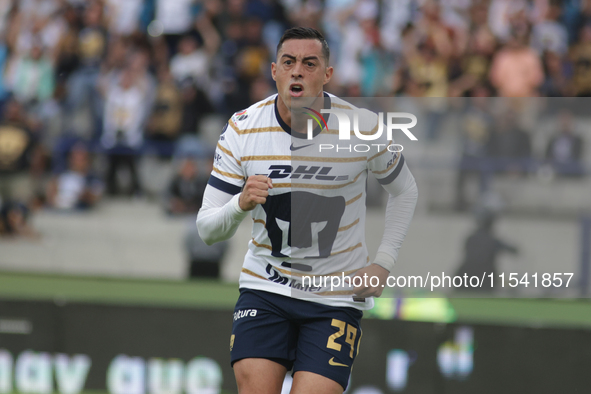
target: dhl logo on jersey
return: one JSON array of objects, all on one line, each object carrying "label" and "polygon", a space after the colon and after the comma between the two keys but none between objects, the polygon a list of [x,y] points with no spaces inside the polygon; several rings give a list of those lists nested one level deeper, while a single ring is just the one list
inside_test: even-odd
[{"label": "dhl logo on jersey", "polygon": [[270,172],[267,176],[272,179],[281,179],[285,178],[298,179],[315,179],[321,181],[345,181],[349,179],[349,175],[329,175],[333,167],[299,165],[296,169],[289,165],[271,165],[268,170]]}]

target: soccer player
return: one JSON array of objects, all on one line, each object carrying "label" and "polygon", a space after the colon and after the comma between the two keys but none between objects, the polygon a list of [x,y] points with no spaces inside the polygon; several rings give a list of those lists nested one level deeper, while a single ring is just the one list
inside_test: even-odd
[{"label": "soccer player", "polygon": [[[333,68],[329,66],[329,48],[323,36],[314,29],[297,27],[286,31],[278,44],[276,62],[270,67],[279,93],[233,115],[221,133],[214,159],[214,165],[197,219],[198,232],[207,244],[231,238],[242,220],[250,213],[253,220],[253,230],[240,278],[240,296],[236,306],[230,346],[232,363],[240,394],[279,394],[287,371],[293,370],[292,394],[341,394],[347,387],[352,365],[361,341],[360,319],[363,311],[373,307],[373,296],[380,296],[387,277],[393,267],[414,212],[417,198],[416,184],[401,154],[391,147],[385,136],[374,142],[378,147],[367,153],[347,153],[346,157],[318,150],[319,144],[336,141],[337,116],[325,115],[308,140],[305,128],[295,126],[294,116],[304,111],[321,113],[321,109],[336,109],[351,113],[357,109],[345,101],[322,91],[333,75]],[[384,235],[375,259],[370,265],[365,243],[365,186],[368,169],[390,194],[385,213],[386,221]],[[304,281],[304,275],[314,276],[377,277],[380,284],[375,287],[365,283],[348,290],[334,291]],[[358,127],[366,134],[377,129],[379,118],[365,110]]]}]

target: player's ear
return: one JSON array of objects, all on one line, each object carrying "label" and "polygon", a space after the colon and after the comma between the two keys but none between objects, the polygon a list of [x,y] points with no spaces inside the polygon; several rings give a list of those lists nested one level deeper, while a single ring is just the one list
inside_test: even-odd
[{"label": "player's ear", "polygon": [[333,67],[326,67],[325,71],[324,84],[326,84],[331,80],[333,73],[334,70]]},{"label": "player's ear", "polygon": [[272,62],[271,66],[272,76],[273,80],[276,81],[276,76],[277,66],[275,62]]}]

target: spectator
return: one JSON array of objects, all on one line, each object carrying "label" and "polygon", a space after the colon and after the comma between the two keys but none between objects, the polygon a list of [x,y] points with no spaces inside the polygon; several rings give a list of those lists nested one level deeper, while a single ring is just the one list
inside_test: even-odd
[{"label": "spectator", "polygon": [[90,155],[85,145],[78,143],[72,148],[69,155],[69,161],[68,170],[54,177],[49,184],[47,191],[47,204],[51,207],[63,210],[84,210],[93,207],[101,197],[103,189],[103,183],[91,170]]},{"label": "spectator", "polygon": [[546,77],[542,86],[541,87],[541,92],[543,96],[550,97],[563,97],[569,95],[569,85],[566,76],[565,67],[561,58],[559,55],[553,52],[545,52],[543,58]]},{"label": "spectator", "polygon": [[269,55],[268,49],[263,40],[262,33],[263,25],[259,19],[250,18],[244,25],[245,40],[244,45],[239,54],[238,65],[240,77],[244,79],[249,83],[258,76],[263,73],[268,63]]},{"label": "spectator", "polygon": [[546,149],[546,159],[549,160],[559,174],[569,176],[579,176],[584,174],[582,163],[583,141],[581,137],[575,133],[572,119],[572,115],[568,112],[562,112],[559,117],[559,130],[555,134],[551,136]]},{"label": "spectator", "polygon": [[88,103],[90,106],[95,130],[99,130],[101,125],[100,121],[103,110],[103,101],[97,89],[98,80],[100,73],[100,66],[107,51],[108,40],[108,36],[104,21],[102,2],[94,0],[88,3],[84,12],[84,24],[78,35],[78,51],[79,67],[70,77],[68,83],[68,91],[67,106],[70,112],[73,112],[80,109],[82,104]]},{"label": "spectator", "polygon": [[578,0],[576,7],[576,14],[572,18],[572,23],[570,27],[574,31],[574,35],[575,39],[570,42],[576,42],[580,37],[580,33],[582,28],[586,25],[591,24],[591,1],[587,0]]},{"label": "spectator", "polygon": [[37,41],[33,46],[29,55],[15,65],[16,69],[12,89],[17,99],[26,105],[42,102],[52,98],[55,86],[54,73],[50,59],[45,55],[41,42]]},{"label": "spectator", "polygon": [[268,97],[273,93],[273,89],[271,85],[268,80],[264,76],[260,76],[252,82],[249,93],[250,99],[250,103],[255,103],[263,100]]},{"label": "spectator", "polygon": [[586,24],[581,30],[579,41],[572,47],[570,56],[573,63],[573,68],[572,89],[575,96],[582,97],[587,97],[591,96],[591,24]]},{"label": "spectator", "polygon": [[[494,232],[494,224],[496,220],[495,214],[489,211],[485,211],[480,213],[477,219],[478,228],[466,238],[464,246],[464,260],[455,275],[461,276],[468,275],[468,277],[475,276],[481,277],[484,273],[492,275],[496,281],[497,275],[497,257],[502,252],[507,252],[514,254],[518,254],[518,248],[497,238]],[[472,291],[491,291],[495,288],[494,284],[487,280],[483,283],[481,287],[467,287]]]},{"label": "spectator", "polygon": [[78,42],[78,38],[81,26],[81,22],[78,13],[74,7],[70,5],[67,5],[64,10],[64,19],[66,23],[65,30],[60,39],[56,47],[55,62],[56,77],[58,81],[58,83],[65,82],[72,73],[76,70],[79,65]]},{"label": "spectator", "polygon": [[564,25],[559,21],[562,13],[560,3],[555,0],[550,0],[550,5],[547,12],[546,18],[541,22],[536,24],[533,28],[531,38],[531,47],[541,54],[546,51],[553,52],[561,56],[566,55],[568,48],[568,32]]},{"label": "spectator", "polygon": [[[166,210],[170,214],[176,215],[180,214],[197,213],[201,206],[204,192],[209,177],[203,175],[207,173],[207,169],[200,171],[196,160],[191,158],[185,158],[181,162],[177,173],[170,183],[167,192]],[[212,163],[209,162],[209,170],[211,171]]]},{"label": "spectator", "polygon": [[6,40],[11,49],[15,62],[29,53],[36,41],[41,41],[41,45],[47,49],[49,57],[55,59],[55,52],[62,35],[66,29],[66,25],[59,7],[60,5],[58,0],[21,0],[15,3],[15,7],[10,18],[10,27],[6,36]]},{"label": "spectator", "polygon": [[[466,182],[469,177],[480,177],[481,174],[483,161],[487,155],[487,144],[490,138],[493,121],[489,108],[492,101],[486,97],[490,94],[484,86],[479,86],[473,89],[474,96],[470,100],[466,111],[461,120],[462,130],[462,156],[460,162],[456,185],[456,210],[462,211],[468,208],[465,187]],[[480,188],[484,187],[481,183]]]},{"label": "spectator", "polygon": [[524,173],[528,171],[529,160],[531,157],[531,143],[529,134],[518,125],[515,112],[510,111],[498,117],[495,125],[487,143],[487,150],[489,157],[493,159],[493,170],[501,172],[509,172]]},{"label": "spectator", "polygon": [[202,88],[206,88],[208,85],[210,66],[210,54],[205,48],[200,46],[196,38],[191,35],[186,35],[181,40],[178,47],[180,51],[170,60],[170,66],[171,72],[177,82],[180,83],[186,79],[191,78]]},{"label": "spectator", "polygon": [[102,3],[99,1],[90,1],[84,12],[83,27],[79,34],[78,41],[78,48],[81,66],[83,71],[86,69],[94,71],[98,69],[107,50],[108,38],[108,34],[105,26]]},{"label": "spectator", "polygon": [[130,52],[132,49],[128,39],[122,38],[116,38],[110,41],[107,54],[101,66],[101,71],[97,87],[102,97],[106,96],[107,91],[117,84],[121,73],[130,59]]},{"label": "spectator", "polygon": [[437,51],[433,46],[427,43],[424,43],[419,46],[417,53],[408,60],[410,76],[420,85],[424,88],[424,97],[446,97],[448,90],[448,75],[447,62]]},{"label": "spectator", "polygon": [[15,0],[0,0],[0,36],[5,37],[9,25],[11,21],[11,17],[14,13],[14,4]]},{"label": "spectator", "polygon": [[490,3],[488,15],[488,25],[490,26],[491,30],[496,37],[503,42],[510,40],[512,33],[512,19],[514,19],[516,14],[517,14],[525,9],[527,5],[525,0],[491,0]]},{"label": "spectator", "polygon": [[28,208],[22,203],[8,201],[10,202],[0,203],[0,237],[18,237],[39,238],[39,234],[31,227],[28,221],[30,212]]},{"label": "spectator", "polygon": [[160,69],[158,76],[158,83],[155,102],[148,122],[146,128],[146,136],[151,139],[172,141],[177,139],[181,131],[183,112],[183,105],[181,95],[168,68],[165,66]]},{"label": "spectator", "polygon": [[145,123],[149,114],[148,110],[153,106],[155,98],[157,85],[157,81],[149,70],[150,58],[150,54],[148,48],[139,48],[130,56],[129,63],[129,67],[130,71],[133,76],[133,84],[139,88],[144,98],[143,107],[147,110],[143,110],[142,127]]},{"label": "spectator", "polygon": [[343,45],[348,50],[340,52],[338,80],[343,87],[359,86],[364,96],[374,96],[378,88],[383,88],[383,54],[380,34],[376,21],[379,11],[376,3],[369,1],[363,1],[355,9],[356,18],[349,21],[341,27]]},{"label": "spectator", "polygon": [[[409,67],[409,72],[412,79],[416,81],[423,93],[423,97],[446,97],[448,94],[448,64],[446,59],[431,45],[424,43],[419,48],[418,52],[408,61]],[[429,140],[433,140],[437,138],[441,129],[440,125],[444,118],[447,105],[445,100],[430,99],[423,104],[426,111],[425,122],[425,127],[426,135]]]},{"label": "spectator", "polygon": [[[0,40],[0,75],[5,75],[5,72],[8,61],[8,57],[9,53],[8,48],[6,44]],[[9,92],[6,83],[6,75],[4,78],[0,78],[0,109],[1,105],[8,96]]]},{"label": "spectator", "polygon": [[188,78],[181,83],[181,95],[183,108],[183,112],[181,124],[181,132],[188,134],[196,134],[199,132],[198,127],[201,120],[204,116],[214,111],[214,109],[205,93],[197,86],[191,78]]},{"label": "spectator", "polygon": [[490,71],[491,61],[496,48],[496,40],[488,28],[481,27],[474,31],[469,39],[467,51],[459,60],[459,76],[452,81],[452,86],[450,86],[450,96],[454,97],[461,96],[476,86],[486,83]]},{"label": "spectator", "polygon": [[32,165],[37,148],[36,136],[31,132],[24,117],[22,106],[15,100],[11,100],[6,104],[4,118],[0,125],[0,198],[4,201],[14,201],[28,203],[33,199],[35,187],[33,183],[32,174],[33,169]]},{"label": "spectator", "polygon": [[426,0],[421,8],[422,12],[416,23],[417,31],[421,40],[426,43],[429,47],[435,51],[435,56],[447,59],[453,55],[456,50],[455,45],[459,44],[458,35],[454,38],[453,36],[454,32],[445,22],[442,18],[440,5],[437,1],[431,0]]},{"label": "spectator", "polygon": [[119,193],[119,186],[117,180],[117,173],[120,167],[127,167],[131,174],[131,187],[128,194],[136,194],[141,191],[136,161],[143,141],[143,122],[147,108],[144,107],[145,101],[142,91],[139,87],[133,84],[134,77],[130,68],[126,68],[122,73],[118,84],[107,92],[104,114],[104,128],[101,143],[108,155],[107,188],[109,194],[115,195]]},{"label": "spectator", "polygon": [[178,0],[174,1],[166,0],[156,0],[156,13],[155,18],[158,22],[164,36],[171,55],[175,53],[183,35],[191,30],[194,20],[194,16],[192,8],[196,0]]},{"label": "spectator", "polygon": [[514,35],[509,41],[505,47],[494,55],[490,72],[490,80],[492,84],[498,91],[498,95],[504,97],[534,97],[539,95],[538,89],[543,82],[544,76],[542,64],[538,55],[534,50],[524,45],[523,40]]},{"label": "spectator", "polygon": [[107,14],[109,18],[109,29],[112,34],[120,36],[128,36],[135,32],[139,27],[140,15],[144,1],[145,0],[107,0]]}]

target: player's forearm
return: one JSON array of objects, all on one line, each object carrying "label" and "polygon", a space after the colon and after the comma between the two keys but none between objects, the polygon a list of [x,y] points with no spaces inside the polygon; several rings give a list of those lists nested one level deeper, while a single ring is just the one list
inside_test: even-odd
[{"label": "player's forearm", "polygon": [[418,197],[418,191],[416,183],[408,168],[404,168],[396,181],[391,184],[383,187],[390,193],[387,204],[385,219],[385,230],[374,263],[377,264],[391,272],[398,257],[399,250],[407,234],[415,209]]},{"label": "player's forearm", "polygon": [[248,211],[244,211],[239,207],[238,202],[240,194],[233,196],[212,188],[208,184],[203,200],[203,204],[197,216],[197,225],[199,234],[203,241],[208,245],[231,238],[235,233],[242,220],[248,215]]}]

